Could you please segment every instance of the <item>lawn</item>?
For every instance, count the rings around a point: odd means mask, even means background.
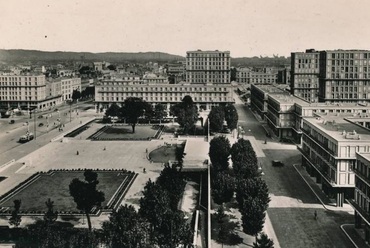
[[[51,174],[42,174],[39,178],[4,202],[1,202],[0,207],[8,207],[12,209],[14,205],[13,201],[16,199],[21,199],[21,211],[41,211],[43,212],[47,210],[45,203],[50,197],[54,204],[54,209],[58,211],[68,212],[72,211],[73,212],[78,211],[75,203],[69,193],[69,185],[73,178],[79,178],[84,180],[83,171],[56,171]],[[102,204],[102,207],[106,206],[109,201],[122,182],[131,175],[120,171],[98,171],[98,178],[99,182],[97,189],[105,193],[105,200]]]
[[[104,127],[91,137],[94,139],[99,140],[138,140],[154,138],[156,134],[159,129],[159,126],[155,126],[141,125],[135,127],[135,133],[132,133],[132,127],[128,125],[124,125],[120,126],[106,126]]]

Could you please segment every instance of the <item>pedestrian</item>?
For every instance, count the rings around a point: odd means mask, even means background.
[[[146,147],[146,155],[148,153],[148,149]]]
[[[315,209],[314,213],[314,217],[316,221],[317,219],[317,211]]]
[[[77,150],[76,155],[79,155],[79,151],[78,152]]]

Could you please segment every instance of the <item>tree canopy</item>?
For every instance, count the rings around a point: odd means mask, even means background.
[[[219,132],[222,131],[225,118],[225,111],[223,107],[224,106],[217,106],[212,108],[208,116],[208,120],[210,125],[210,129],[215,132]]]
[[[240,177],[254,177],[258,175],[258,161],[256,155],[252,146],[249,140],[239,139],[231,148],[231,159],[233,163],[233,167],[235,174],[239,176]]]
[[[183,129],[184,133],[189,133],[189,132],[195,125],[198,119],[198,110],[191,97],[191,96],[188,95],[183,98],[182,102],[179,103],[175,105],[171,108],[172,116],[173,114],[176,118],[177,116],[177,121],[179,124]]]
[[[105,241],[108,247],[145,247],[148,243],[149,227],[147,222],[139,216],[134,207],[126,204],[110,214],[109,221],[105,221],[102,226]]]
[[[124,101],[124,105],[121,109],[120,117],[121,115],[121,117],[126,119],[126,122],[130,124],[132,128],[133,133],[135,133],[135,127],[138,121],[139,117],[143,116],[147,116],[151,115],[152,110],[151,105],[142,99],[141,98],[133,97],[129,97]]]
[[[97,173],[87,169],[84,173],[85,181],[81,181],[78,177],[72,180],[69,186],[70,195],[72,196],[74,200],[77,205],[77,209],[84,211],[87,218],[89,230],[91,229],[90,211],[95,207],[100,207],[101,203],[105,201],[105,197],[103,192],[97,190],[96,188],[99,182],[97,179],[98,176]]]
[[[238,114],[236,109],[234,105],[231,104],[227,104],[224,109],[225,109],[225,119],[227,123],[229,129],[232,130],[237,128],[238,118]]]
[[[212,168],[217,171],[225,170],[228,168],[229,164],[229,159],[231,147],[230,145],[230,141],[224,136],[219,136],[214,138],[210,141],[209,156],[212,164]]]
[[[120,108],[116,103],[112,103],[106,111],[105,114],[107,117],[110,116],[114,117],[118,117],[120,114]]]
[[[44,215],[44,220],[47,224],[51,224],[55,222],[56,221],[58,216],[58,212],[53,210],[54,206],[54,202],[49,198],[48,197],[48,201],[45,202],[46,205],[48,210],[47,211]]]
[[[73,101],[75,101],[81,98],[81,92],[80,91],[76,89],[77,90],[73,90],[72,95],[72,97],[71,97]]]
[[[261,237],[257,237],[256,242],[253,243],[253,248],[274,248],[274,244],[273,240],[269,239],[267,235],[264,233],[263,233],[259,236]]]
[[[162,104],[156,104],[154,110],[154,117],[158,120],[160,120],[160,123],[167,115],[167,109],[166,105]]]

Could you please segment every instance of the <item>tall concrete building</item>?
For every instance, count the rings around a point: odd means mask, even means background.
[[[317,52],[313,49],[310,49],[305,52],[297,52],[291,54],[291,79],[290,83],[291,89],[291,93],[296,96],[310,102],[318,102],[319,80],[319,52]]]
[[[186,82],[193,84],[205,83],[224,84],[230,84],[230,51],[204,51],[198,50],[196,51],[188,51],[186,58]]]
[[[332,103],[355,102],[368,102],[370,99],[370,51],[364,50],[338,50],[316,51],[313,49],[308,49],[305,53],[299,52],[291,54],[291,93],[298,97],[310,102],[323,102]]]
[[[320,64],[319,87],[319,93],[318,97],[320,102],[362,102],[370,100],[370,51],[364,50],[337,50],[333,51],[320,51]]]

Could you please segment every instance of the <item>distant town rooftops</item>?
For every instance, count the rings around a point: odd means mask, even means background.
[[[348,119],[343,116],[324,116],[320,117],[308,117],[303,120],[307,122],[316,127],[331,137],[338,141],[347,141],[352,140],[361,141],[365,141],[370,142],[370,131],[352,122],[351,121],[350,116]],[[370,122],[370,117],[366,120]]]
[[[226,51],[212,50],[207,50],[203,51],[199,49],[198,50],[192,51],[187,51],[187,53],[230,53],[230,51]]]

